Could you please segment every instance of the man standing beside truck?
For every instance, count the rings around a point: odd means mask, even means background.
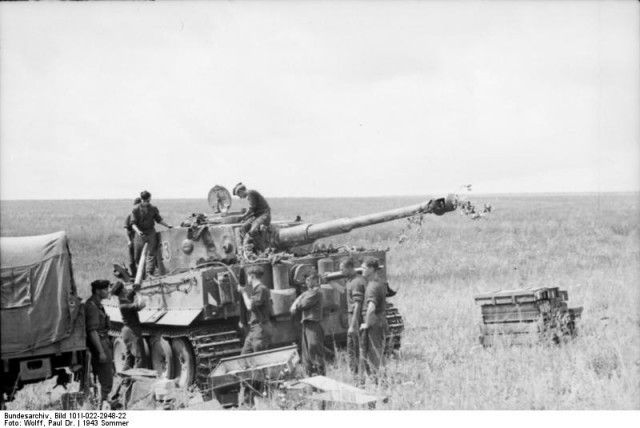
[[[108,334],[110,327],[110,321],[101,302],[109,296],[109,290],[110,282],[106,280],[96,280],[91,283],[92,295],[85,303],[85,309],[86,327],[88,343],[88,348],[90,352],[93,372],[97,377],[100,384],[102,408],[108,408],[109,397],[113,384],[113,353],[112,344]]]

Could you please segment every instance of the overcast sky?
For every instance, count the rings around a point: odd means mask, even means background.
[[[602,2],[417,2],[413,1],[337,2],[198,2],[0,3],[0,199],[130,198],[146,188],[157,198],[203,198],[215,183],[232,188],[239,180],[269,196],[337,196],[418,195],[455,190],[459,185],[473,183],[476,192],[624,191],[640,189],[640,10],[638,1]]]

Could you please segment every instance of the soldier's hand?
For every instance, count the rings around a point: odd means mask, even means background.
[[[360,329],[361,331],[364,330],[368,329],[368,327],[366,323],[363,323],[360,325]]]
[[[129,241],[128,239],[127,244],[130,248],[133,244],[134,243],[130,240]]]
[[[137,306],[138,308],[138,310],[142,309],[146,307],[146,301],[141,299],[141,301],[140,299]]]
[[[353,327],[351,325],[348,329],[348,335],[354,335],[355,332]]]
[[[103,352],[102,351],[99,355],[98,359],[99,363],[105,363],[107,362],[107,358],[105,353]]]

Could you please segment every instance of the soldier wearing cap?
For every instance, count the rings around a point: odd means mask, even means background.
[[[388,326],[386,318],[386,287],[380,278],[377,272],[379,269],[379,261],[375,257],[369,256],[362,261],[363,276],[367,282],[363,304],[363,321],[360,327],[360,365],[359,370],[362,377],[365,373],[372,376],[377,384],[380,369],[383,363],[386,337],[388,333]]]
[[[136,298],[136,288],[140,287],[135,285],[132,290],[126,291],[122,282],[118,280],[113,287],[111,293],[119,298],[119,308],[122,318],[123,326],[121,334],[125,345],[125,364],[122,371],[132,368],[144,368],[144,345],[142,333],[142,327],[139,318],[138,312],[146,306],[145,302]]]
[[[265,198],[256,190],[248,190],[244,184],[239,183],[234,187],[233,194],[241,198],[247,198],[250,207],[241,219],[243,223],[241,230],[251,238],[254,238],[261,225],[269,226],[271,221],[270,208]]]
[[[270,331],[270,317],[272,312],[271,303],[271,296],[269,288],[263,284],[262,279],[264,272],[263,268],[259,266],[252,266],[247,271],[247,279],[248,287],[243,286],[239,284],[238,291],[241,295],[246,308],[249,312],[249,331],[246,337],[241,354],[245,354],[265,350],[269,347],[271,338]],[[246,289],[248,288],[252,291],[251,292]]]
[[[151,204],[151,194],[145,190],[140,193],[141,203],[135,206],[131,214],[132,218],[131,225],[136,234],[134,243],[135,261],[136,265],[140,268],[139,264],[143,249],[145,244],[147,244],[147,251],[145,271],[147,275],[153,275],[155,268],[155,260],[157,245],[157,240],[155,228],[155,223],[161,224],[170,229],[173,227],[166,223],[160,215],[158,208]]]
[[[362,321],[362,304],[367,284],[366,280],[356,272],[354,259],[350,257],[341,261],[340,266],[341,273],[347,277],[346,291],[348,315],[347,352],[350,371],[354,374],[358,374],[359,356],[359,328]]]
[[[110,323],[109,317],[107,316],[101,301],[108,298],[110,282],[106,280],[96,280],[91,283],[92,295],[85,303],[85,320],[88,342],[88,348],[91,354],[92,368],[100,383],[102,403],[107,402],[113,385],[113,353],[112,344],[108,334]]]
[[[301,335],[301,351],[302,363],[306,373],[309,376],[325,374],[324,353],[324,332],[321,324],[323,311],[322,300],[322,296],[319,286],[319,279],[317,271],[314,270],[306,276],[305,281],[307,291],[303,292],[294,302],[289,310],[293,314],[301,313],[302,334]]]
[[[127,239],[127,243],[129,252],[130,268],[131,275],[135,277],[136,273],[136,267],[134,247],[134,241],[136,233],[132,226],[132,213],[130,212],[125,219],[124,226],[125,231]],[[140,197],[136,197],[133,202],[134,207],[142,202]]]

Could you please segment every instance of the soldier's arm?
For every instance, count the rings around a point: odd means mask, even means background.
[[[375,314],[376,306],[374,302],[370,300],[367,304],[367,309],[364,321],[364,328],[368,328],[369,327],[375,322],[374,315]]]
[[[241,288],[240,292],[244,302],[247,309],[247,310],[251,311],[253,307],[252,301],[247,292],[246,287],[241,287]]]
[[[100,339],[97,330],[91,330],[89,333],[89,337],[93,345],[98,352],[98,360],[101,364],[102,363],[106,362],[106,355],[102,347]]]
[[[169,225],[168,225],[160,215],[158,209],[157,211],[157,207],[154,211],[154,219],[157,223],[162,225],[170,229],[173,227]]]
[[[321,295],[319,291],[313,292],[304,292],[300,297],[299,305],[300,309],[307,309],[313,306],[319,302],[321,298]]]
[[[354,305],[354,310],[352,318],[349,327],[349,331],[352,332],[356,332],[361,322],[362,301],[356,301]]]

